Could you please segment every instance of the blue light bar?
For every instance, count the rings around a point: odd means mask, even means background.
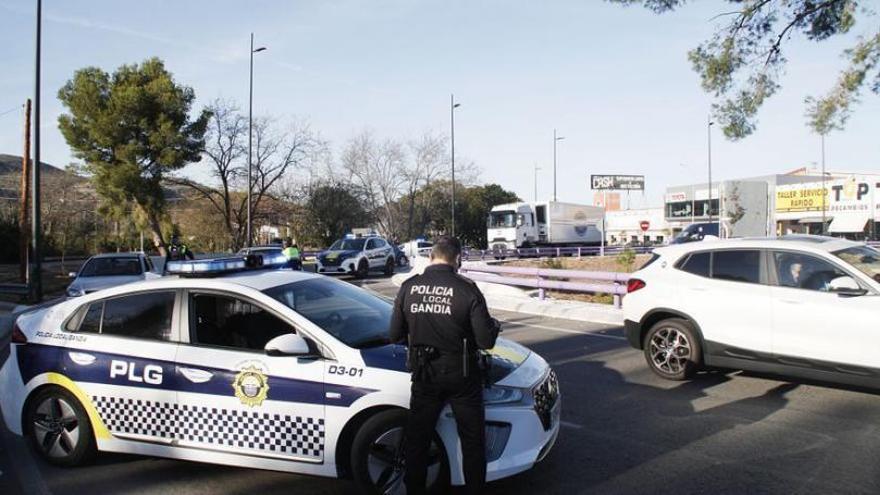
[[[173,261],[166,262],[165,274],[185,276],[215,276],[247,270],[261,269],[282,268],[287,265],[287,258],[282,253],[268,255],[253,254],[244,256],[195,260]]]

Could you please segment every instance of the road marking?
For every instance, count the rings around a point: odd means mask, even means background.
[[[583,429],[584,426],[579,424],[566,421],[560,421],[560,425],[564,427],[576,429]]]
[[[499,320],[500,322],[511,325],[525,327],[529,327],[565,333],[582,335],[617,340],[626,340],[625,337],[620,336],[603,334],[594,332],[573,330],[534,324],[518,322],[507,320]]]

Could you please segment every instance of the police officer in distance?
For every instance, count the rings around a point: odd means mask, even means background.
[[[412,375],[411,398],[405,449],[407,494],[425,493],[428,453],[440,412],[447,402],[452,406],[462,447],[464,476],[468,493],[480,493],[485,484],[486,470],[485,443],[485,413],[482,394],[486,367],[478,351],[493,348],[499,331],[499,323],[490,316],[483,295],[473,282],[457,274],[456,270],[460,263],[461,245],[456,238],[443,236],[434,243],[431,255],[431,262],[422,275],[415,276],[403,283],[394,304],[391,321],[390,336],[392,342],[405,342],[409,345],[408,364]]]
[[[177,234],[173,234],[170,241],[170,244],[167,251],[167,261],[175,261],[190,260],[194,259],[194,255],[187,245],[180,242],[179,236]]]

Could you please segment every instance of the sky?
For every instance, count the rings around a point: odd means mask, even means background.
[[[727,2],[712,0],[693,2],[673,14],[656,15],[640,7],[626,8],[596,0],[422,0],[178,1],[44,0],[41,159],[60,167],[75,161],[56,125],[63,108],[54,95],[79,67],[96,66],[107,71],[154,56],[162,58],[177,81],[195,89],[197,109],[219,97],[247,106],[249,33],[267,50],[255,55],[254,113],[307,121],[338,152],[348,139],[367,129],[379,138],[415,139],[425,132],[448,134],[450,93],[461,103],[455,118],[456,160],[474,160],[484,182],[498,183],[529,201],[534,197],[535,165],[539,200],[553,196],[553,129],[566,138],[557,147],[557,194],[560,201],[592,202],[589,174],[645,174],[647,192],[630,196],[630,207],[661,206],[665,187],[707,180],[706,122],[712,99],[702,91],[686,52],[711,36],[720,21],[712,17],[731,8]],[[820,140],[806,127],[804,97],[826,93],[844,64],[840,54],[859,35],[877,27],[877,16],[858,24],[849,35],[818,44],[794,35],[784,46],[789,61],[780,91],[761,108],[757,133],[739,142],[726,141],[719,130],[712,137],[713,179],[730,179],[782,172],[820,161]],[[0,153],[22,154],[22,102],[33,94],[35,0],[0,0]],[[826,162],[829,170],[880,171],[880,96],[867,92],[845,129],[826,136]],[[193,177],[203,176],[205,167],[199,163],[184,170]]]

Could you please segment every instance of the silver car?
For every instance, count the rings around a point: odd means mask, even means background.
[[[70,272],[70,277],[74,279],[66,291],[68,297],[77,297],[103,289],[138,281],[160,277],[155,271],[151,259],[143,253],[137,252],[135,253],[112,253],[96,255],[88,259],[78,272]]]

